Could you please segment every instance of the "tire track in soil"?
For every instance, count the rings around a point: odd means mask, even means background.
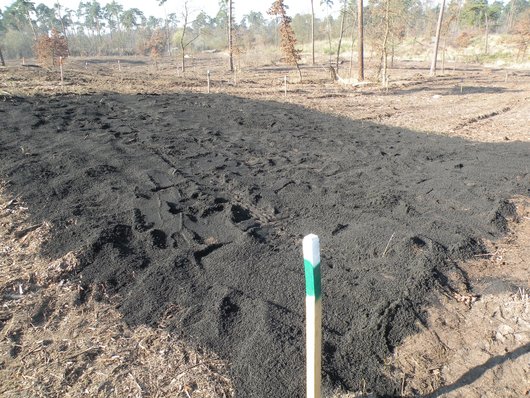
[[[508,112],[512,110],[516,104],[521,101],[516,101],[510,105],[494,111],[469,118],[463,121],[451,130],[453,132],[466,128],[469,126],[486,120]]]
[[[404,337],[414,332],[414,324],[434,288],[465,290],[468,283],[455,262],[485,251],[481,239],[492,239],[506,231],[506,218],[513,216],[513,207],[505,200],[515,194],[529,194],[530,147],[524,143],[486,144],[430,135],[331,116],[292,105],[248,100],[222,95],[187,94],[183,95],[100,95],[76,97],[20,98],[14,103],[0,103],[0,109],[10,113],[0,137],[0,175],[10,183],[9,188],[30,204],[35,221],[51,220],[55,238],[46,245],[46,254],[55,258],[69,251],[83,249],[81,278],[89,296],[92,283],[103,283],[109,292],[122,296],[121,310],[128,322],[154,324],[174,303],[187,310],[169,329],[190,341],[208,345],[230,361],[239,397],[303,396],[303,277],[299,239],[310,231],[320,235],[323,243],[324,327],[324,371],[326,384],[357,389],[363,380],[369,388],[381,394],[397,394],[400,384],[384,376],[384,359]],[[31,130],[34,120],[44,120]]]

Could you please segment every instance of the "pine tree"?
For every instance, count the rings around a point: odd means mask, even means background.
[[[281,38],[280,42],[282,51],[286,59],[287,63],[296,66],[301,82],[302,80],[302,76],[299,64],[301,58],[300,55],[301,50],[295,48],[297,41],[291,25],[292,18],[287,15],[284,2],[283,0],[276,0],[268,11],[269,15],[280,17],[279,30]]]

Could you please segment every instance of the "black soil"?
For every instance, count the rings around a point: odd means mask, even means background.
[[[322,248],[324,317],[324,383],[356,390],[363,384],[380,394],[394,395],[400,387],[384,376],[384,360],[422,317],[422,309],[437,286],[461,289],[466,283],[455,262],[483,252],[483,241],[502,235],[514,210],[507,200],[515,194],[529,194],[530,145],[526,143],[483,144],[335,117],[289,104],[253,101],[222,95],[108,95],[17,98],[0,101],[0,175],[14,195],[22,195],[36,219],[52,221],[55,235],[45,246],[45,255],[56,257],[73,250],[82,252],[82,271],[76,277],[85,285],[85,299],[96,282],[120,297],[120,308],[129,324],[156,324],[169,307],[175,311],[170,329],[191,342],[209,346],[229,361],[239,397],[301,397],[304,393],[304,287],[301,239],[308,232],[320,235]]]

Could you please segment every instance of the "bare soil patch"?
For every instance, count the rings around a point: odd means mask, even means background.
[[[488,251],[475,260],[464,263],[462,268],[466,273],[473,288],[473,301],[457,300],[450,296],[440,296],[440,302],[428,309],[427,323],[419,326],[421,332],[405,339],[404,343],[397,348],[389,361],[394,365],[394,377],[402,379],[404,396],[451,397],[521,397],[530,394],[530,302],[529,298],[530,216],[528,199],[520,198],[516,200],[520,216],[515,223],[510,225],[511,230],[507,237],[489,245]]]
[[[78,298],[81,310],[98,300],[117,308],[129,325],[148,325],[165,329],[189,342],[212,348],[231,363],[230,372],[240,396],[297,396],[303,393],[303,309],[302,274],[299,269],[299,239],[306,233],[317,232],[324,240],[325,294],[325,385],[394,395],[421,390],[422,383],[389,375],[389,359],[407,349],[393,350],[407,337],[438,316],[426,310],[440,292],[459,299],[475,295],[475,284],[461,261],[491,254],[486,243],[508,232],[508,220],[516,217],[513,195],[528,195],[530,150],[526,141],[529,131],[516,115],[527,115],[528,98],[499,72],[490,76],[481,71],[465,72],[478,90],[458,86],[456,76],[429,80],[405,71],[388,91],[370,87],[355,88],[328,84],[319,69],[307,69],[308,82],[290,86],[287,98],[282,97],[281,70],[273,68],[246,72],[214,83],[215,94],[206,96],[199,68],[211,66],[212,60],[203,60],[187,78],[173,76],[169,66],[142,79],[142,64],[133,64],[125,77],[103,61],[96,71],[78,69],[66,87],[57,87],[51,71],[32,72],[31,87],[14,83],[18,73],[2,75],[6,132],[0,136],[1,172],[11,193],[21,195],[31,209],[29,228],[49,222],[53,238],[42,247],[45,257],[55,259],[75,250],[78,265],[69,271],[68,282],[83,288]],[[459,369],[448,368],[437,388],[454,384]],[[88,94],[94,88],[131,94]],[[480,143],[459,137],[467,136],[496,143]],[[516,87],[528,87],[528,78]],[[399,363],[406,375],[412,371]],[[471,306],[487,305],[486,299]],[[495,120],[492,129],[483,126]]]

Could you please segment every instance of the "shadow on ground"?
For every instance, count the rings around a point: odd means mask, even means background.
[[[482,94],[480,95],[489,94],[497,94],[509,92],[514,93],[522,91],[520,90],[514,90],[496,86],[491,87],[481,86],[470,86],[463,84],[462,86],[456,85],[449,89],[442,89],[435,87],[426,87],[423,85],[414,88],[396,89],[392,90],[390,94],[399,95],[406,95],[421,92],[432,93],[442,95],[459,95]]]
[[[502,355],[498,355],[490,358],[484,364],[474,367],[464,374],[452,384],[442,387],[433,393],[426,396],[425,398],[436,398],[441,397],[445,394],[452,393],[465,386],[472,384],[485,374],[484,373],[507,361],[512,361],[524,355],[530,354],[530,342],[510,352],[508,352]]]
[[[486,144],[433,135],[327,115],[291,104],[255,101],[223,95],[180,94],[123,96],[108,95],[5,98],[0,104],[3,127],[0,137],[0,175],[12,193],[23,197],[37,220],[49,220],[54,226],[54,238],[45,245],[45,254],[54,259],[72,250],[81,251],[82,272],[76,277],[84,286],[79,302],[91,295],[94,283],[123,298],[120,307],[128,323],[156,325],[169,310],[173,318],[170,329],[190,341],[211,347],[229,360],[239,397],[300,397],[304,391],[304,288],[300,238],[311,232],[320,235],[322,247],[324,322],[324,383],[356,390],[363,384],[379,394],[396,395],[400,387],[384,376],[384,361],[405,336],[415,332],[415,324],[435,287],[465,291],[468,281],[455,262],[485,251],[482,240],[500,237],[515,209],[507,199],[516,194],[530,193],[530,145],[526,143]]]

